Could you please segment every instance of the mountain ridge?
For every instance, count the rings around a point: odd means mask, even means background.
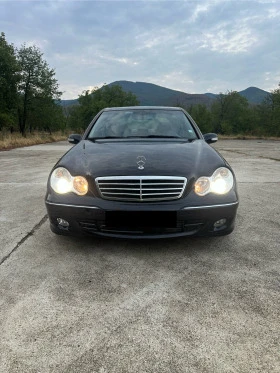
[[[219,94],[210,93],[198,94],[192,94],[168,88],[151,83],[143,82],[135,82],[123,80],[108,83],[108,86],[116,85],[120,85],[124,91],[133,93],[137,98],[140,105],[147,106],[180,106],[187,107],[198,104],[203,104],[207,106],[211,105]],[[239,92],[238,93],[247,99],[250,104],[260,104],[268,94],[270,93],[259,88],[251,86]],[[77,104],[77,100],[74,99],[70,100],[61,100],[61,105],[68,106]]]
[[[211,103],[211,98],[209,101],[209,98],[203,94],[191,94],[176,90],[164,87],[151,83],[142,82],[120,81],[116,81],[109,84],[109,86],[114,85],[120,85],[124,91],[131,92],[136,95],[141,105],[153,106],[177,106],[175,105],[188,106],[193,105],[198,103],[202,103],[208,105]]]

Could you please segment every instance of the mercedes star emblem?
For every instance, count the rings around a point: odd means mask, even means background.
[[[146,163],[146,158],[143,156],[138,156],[137,159],[138,169],[142,170],[144,169],[145,161]]]

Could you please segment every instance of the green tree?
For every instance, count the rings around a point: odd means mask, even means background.
[[[195,120],[199,127],[203,134],[204,133],[205,133],[213,131],[212,124],[211,113],[209,109],[208,109],[206,105],[198,104],[196,105],[191,105],[188,110],[187,110],[194,120]]]
[[[230,91],[225,94],[219,94],[217,98],[213,104],[212,103],[211,111],[213,123],[213,128],[215,132],[225,134],[237,134],[243,132],[248,128],[249,120],[249,105],[247,99],[242,96],[236,91]]]
[[[19,78],[19,66],[16,59],[15,49],[14,49],[13,45],[7,43],[4,32],[1,32],[0,37],[0,130],[5,127],[13,128],[15,121],[16,116],[17,100],[17,85]]]
[[[65,130],[65,123],[66,119],[63,113],[63,108],[54,101],[48,98],[40,97],[34,97],[33,102],[32,110],[30,110],[28,118],[29,126],[29,131],[32,124],[33,131],[34,130],[48,131],[51,135],[51,133],[56,130]]]
[[[279,84],[277,89],[273,90],[271,93],[264,102],[264,105],[266,105],[266,108],[268,116],[267,115],[266,131],[269,135],[274,136],[280,136],[280,84]]]
[[[111,85],[109,86],[105,85],[100,88],[95,88],[91,91],[85,91],[80,95],[78,100],[79,104],[71,108],[70,115],[69,126],[73,129],[80,131],[84,130],[88,125],[95,115],[101,110],[106,107],[112,107],[135,106],[139,104],[139,103],[135,95],[130,92],[126,92],[118,85]]]
[[[52,106],[51,104],[61,96],[61,91],[60,93],[58,83],[55,77],[55,71],[49,67],[47,63],[43,58],[43,53],[35,46],[28,47],[24,45],[17,51],[17,58],[21,69],[20,80],[18,87],[19,99],[18,115],[20,132],[24,135],[28,126],[30,132],[35,126],[40,127],[42,123],[38,122],[35,123],[31,120],[32,118],[31,112],[38,110],[38,105],[49,103],[48,108]]]

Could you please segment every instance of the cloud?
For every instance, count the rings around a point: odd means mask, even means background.
[[[192,91],[193,86],[195,82],[182,71],[170,71],[169,73],[163,74],[156,78],[157,77],[151,76],[149,78],[149,82],[163,86],[170,87],[168,86],[172,85],[173,89],[181,91],[189,92],[190,89]],[[184,89],[181,88],[184,87]]]
[[[222,53],[242,53],[246,52],[257,43],[258,40],[252,31],[248,28],[244,28],[243,26],[239,26],[229,29],[225,26],[220,26],[212,32],[205,33],[203,38],[202,43],[198,48],[205,48],[215,52]]]
[[[198,4],[195,9],[191,17],[190,16],[190,21],[193,22],[197,21],[197,20],[201,14],[202,13],[207,13],[208,9],[209,9],[209,5],[208,4],[204,4],[202,5]]]
[[[192,93],[225,91],[229,89],[240,90],[253,85],[264,89],[276,87],[280,79],[279,70],[280,51],[278,47],[280,35],[280,3],[276,1],[206,0],[192,1],[47,1],[0,1],[0,22],[6,35],[7,41],[19,46],[24,43],[37,45],[42,51],[49,65],[55,69],[57,78],[64,93],[64,98],[74,98],[85,89],[118,80],[145,81]]]

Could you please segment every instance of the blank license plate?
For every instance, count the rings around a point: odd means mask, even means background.
[[[106,226],[115,227],[154,227],[175,228],[177,219],[177,213],[173,211],[106,211]]]

